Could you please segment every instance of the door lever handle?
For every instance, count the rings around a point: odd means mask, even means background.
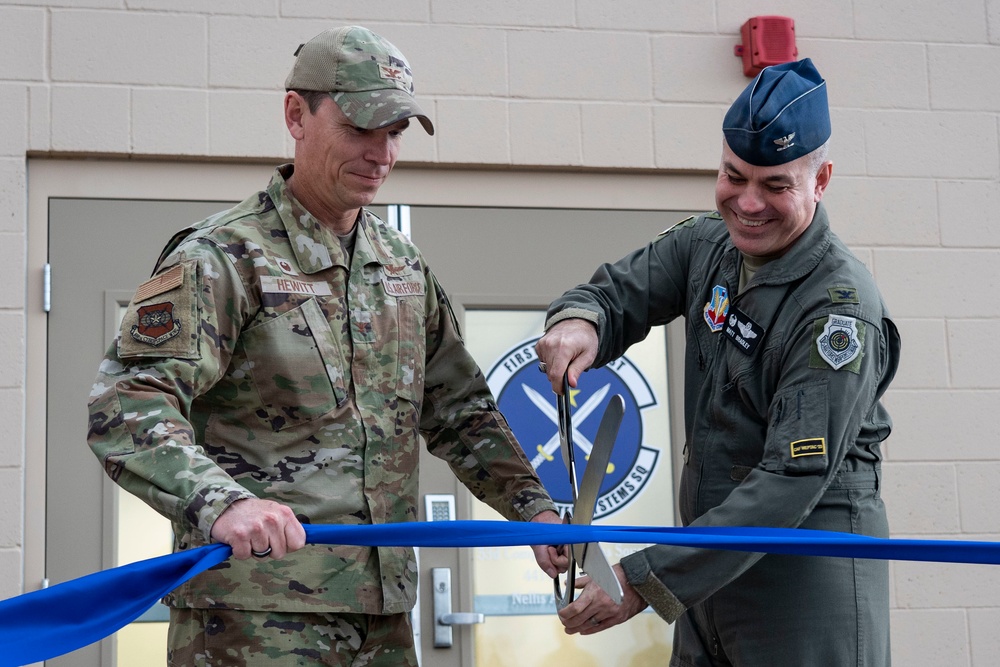
[[[467,612],[452,612],[451,585],[451,568],[432,568],[434,635],[434,648],[448,648],[453,646],[453,626],[473,625],[485,622],[485,615],[481,613]]]
[[[481,613],[467,612],[454,613],[444,614],[437,619],[438,624],[449,626],[454,625],[465,625],[480,624],[485,622],[485,615]]]

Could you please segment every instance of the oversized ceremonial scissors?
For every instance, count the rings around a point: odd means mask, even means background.
[[[597,499],[610,459],[624,411],[624,402],[620,394],[612,396],[602,418],[588,459],[583,478],[578,491],[570,403],[568,377],[563,375],[563,394],[557,397],[558,430],[563,459],[568,471],[573,503],[573,508],[568,522],[578,525],[589,525],[593,518]],[[562,609],[574,600],[576,572],[578,566],[619,605],[622,601],[623,593],[620,583],[599,544],[595,543],[569,545],[570,561],[564,586],[557,576],[554,581],[556,607]]]

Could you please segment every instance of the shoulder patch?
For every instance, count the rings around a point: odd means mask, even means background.
[[[660,238],[671,232],[682,228],[691,226],[697,220],[697,216],[691,216],[674,224],[658,234],[656,238]]]
[[[814,345],[810,353],[809,367],[814,368],[832,368],[836,370],[844,369],[859,374],[862,360],[865,334],[865,323],[848,316],[832,314],[825,318],[821,318],[815,321],[813,327]]]
[[[179,286],[183,281],[183,266],[178,264],[161,274],[154,276],[142,284],[138,287],[134,296],[134,302],[141,302],[169,291]]]
[[[832,304],[860,304],[857,289],[853,287],[832,287],[828,289]]]
[[[186,262],[175,266],[141,285],[123,316],[118,342],[118,354],[124,360],[139,357],[170,357],[184,359],[194,359],[199,357],[197,334],[200,325],[198,296],[199,292],[198,263]]]

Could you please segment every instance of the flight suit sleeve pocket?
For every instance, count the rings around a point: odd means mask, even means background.
[[[118,354],[124,360],[138,358],[156,358],[199,359],[199,298],[200,272],[197,262],[184,262],[165,269],[139,286],[122,319],[118,344]]]
[[[793,475],[821,474],[828,468],[830,457],[828,435],[828,422],[829,406],[828,385],[824,382],[814,382],[792,386],[776,395],[769,416],[770,421],[763,461],[765,469],[782,474]]]

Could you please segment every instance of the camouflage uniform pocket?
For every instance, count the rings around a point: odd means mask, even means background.
[[[251,365],[250,375],[260,397],[261,403],[273,430],[277,431],[316,419],[343,405],[347,398],[344,377],[344,362],[329,325],[316,301],[310,298],[298,307],[245,331],[239,340]]]
[[[413,403],[419,403],[422,398],[424,383],[424,362],[426,354],[426,338],[423,323],[424,306],[421,297],[408,297],[397,300],[398,316],[398,372],[397,395]]]

